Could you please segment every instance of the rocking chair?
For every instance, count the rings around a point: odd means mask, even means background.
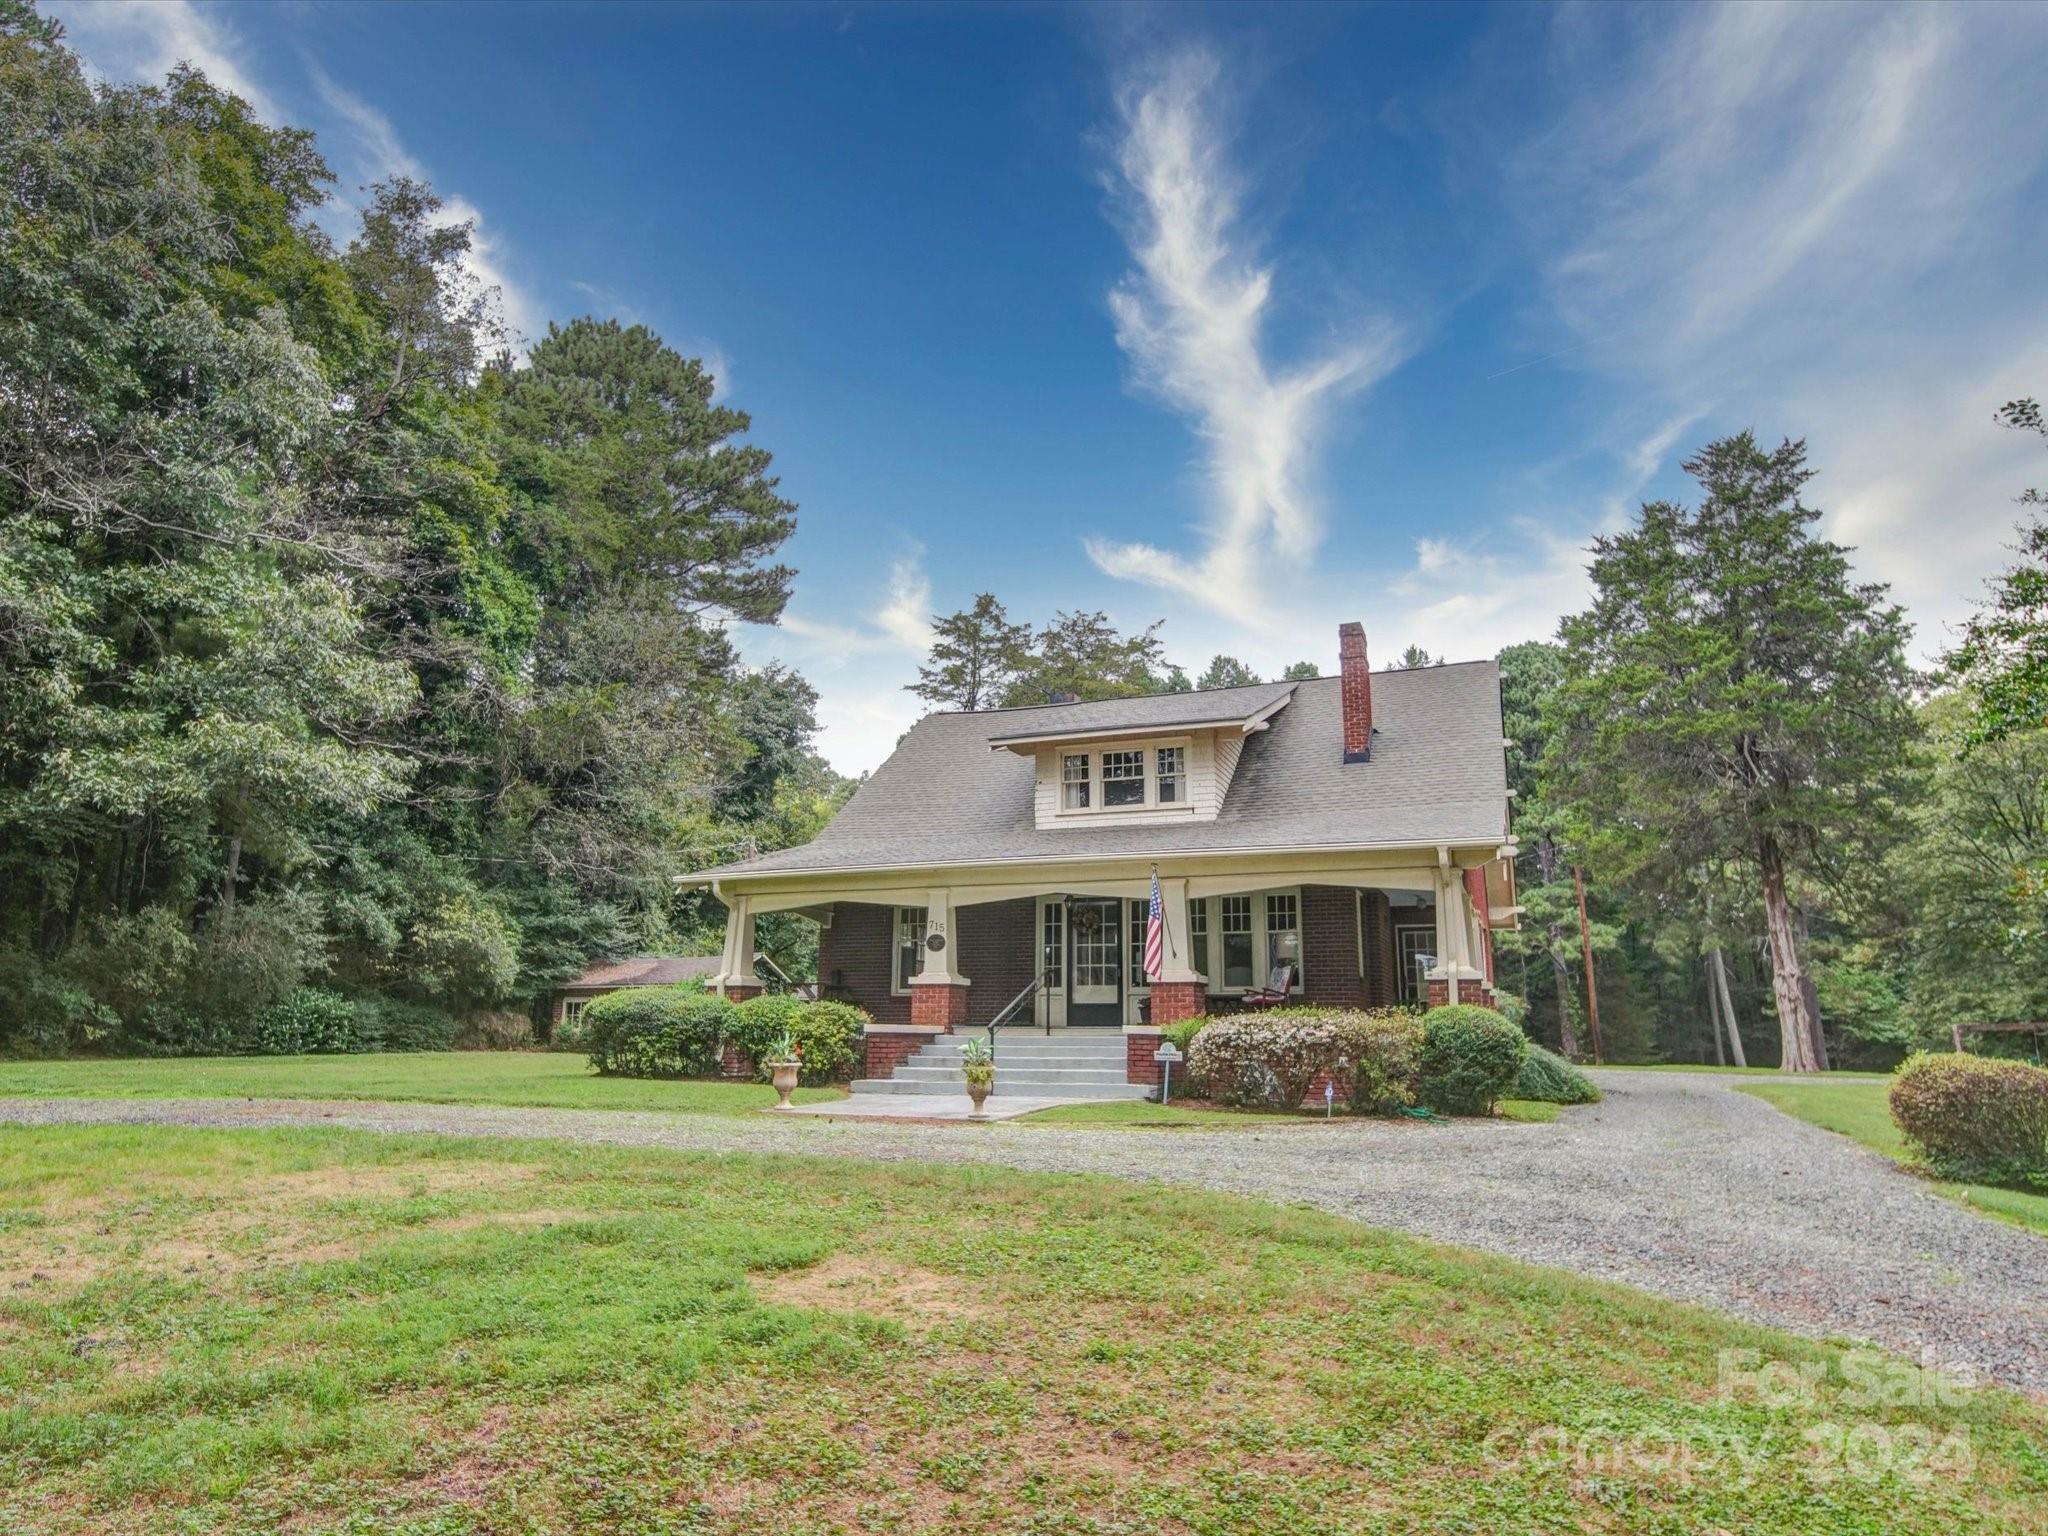
[[[1241,1002],[1243,1007],[1249,1010],[1258,1010],[1280,1006],[1288,1001],[1295,974],[1293,963],[1282,963],[1273,967],[1266,987],[1249,990],[1242,995]]]

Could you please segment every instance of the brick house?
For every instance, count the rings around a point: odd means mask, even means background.
[[[1372,673],[1361,626],[1340,626],[1338,675],[1295,682],[924,717],[813,843],[682,877],[712,889],[729,911],[718,986],[730,998],[759,992],[752,929],[761,912],[799,912],[820,924],[819,987],[868,1011],[867,1073],[879,1079],[935,1037],[1004,1018],[1046,1030],[1124,1035],[1130,1082],[1151,1082],[1159,1026],[1204,1012],[1225,1011],[1287,964],[1300,1000],[1352,1006],[1492,999],[1493,930],[1516,919],[1498,668],[1491,661]],[[1153,873],[1162,893],[1165,959],[1154,975],[1142,966]]]

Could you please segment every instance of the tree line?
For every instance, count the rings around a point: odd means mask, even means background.
[[[0,3],[0,572],[0,1036],[52,1049],[109,1041],[167,1051],[228,1045],[249,1015],[311,983],[465,1017],[527,1005],[597,957],[704,944],[714,915],[670,893],[679,864],[808,838],[846,788],[810,748],[816,694],[792,671],[741,667],[723,626],[778,618],[795,574],[776,557],[796,523],[746,415],[717,402],[712,377],[646,329],[588,317],[550,328],[516,365],[465,260],[472,235],[424,184],[399,176],[367,190],[349,238],[332,241],[314,221],[335,183],[309,132],[268,126],[189,68],[148,89],[93,83],[52,22],[17,0]]]

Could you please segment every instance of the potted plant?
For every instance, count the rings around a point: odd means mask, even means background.
[[[971,1119],[985,1119],[984,1104],[992,1089],[995,1073],[995,1067],[991,1045],[983,1040],[970,1040],[963,1045],[961,1053],[962,1067],[968,1093],[973,1105]]]
[[[780,1042],[775,1046],[767,1064],[771,1072],[772,1083],[779,1096],[777,1109],[791,1108],[791,1095],[798,1082],[801,1065],[802,1048],[786,1030]]]

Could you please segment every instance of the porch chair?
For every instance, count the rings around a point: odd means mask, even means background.
[[[1296,967],[1289,961],[1273,966],[1266,987],[1249,990],[1242,995],[1241,1001],[1244,1008],[1254,1010],[1276,1007],[1288,1001]]]

